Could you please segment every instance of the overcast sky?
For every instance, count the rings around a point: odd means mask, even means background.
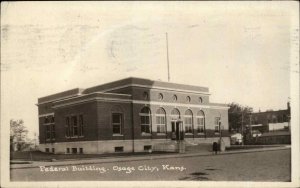
[[[290,95],[290,75],[294,73],[290,68],[292,25],[295,12],[293,2],[121,2],[64,2],[60,3],[46,2],[15,2],[1,4],[1,105],[2,125],[9,125],[9,119],[23,119],[31,132],[38,132],[38,116],[36,103],[38,98],[47,95],[78,87],[85,88],[132,76],[167,81],[166,40],[165,32],[169,34],[169,51],[171,82],[209,87],[211,94],[210,102],[227,103],[235,102],[253,107],[254,111],[270,109],[286,109],[286,104]]]

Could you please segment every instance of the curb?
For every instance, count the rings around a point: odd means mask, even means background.
[[[75,161],[56,161],[60,163],[66,162],[63,164],[50,164],[52,162],[48,162],[46,163],[50,163],[44,166],[58,166],[75,165],[90,164],[105,163],[120,162],[131,161],[152,160],[162,159],[171,158],[182,158],[186,157],[207,156],[211,156],[228,155],[244,153],[249,153],[258,152],[269,151],[284,150],[291,149],[291,147],[273,147],[275,148],[254,149],[249,149],[245,150],[235,151],[222,152],[216,155],[211,153],[212,152],[206,153],[200,153],[180,154],[174,154],[155,156],[148,155],[146,156],[124,157],[113,158],[109,159],[87,159],[83,161],[78,160],[77,159],[75,163],[71,163]],[[19,167],[15,166],[15,167],[10,166],[10,169],[19,169],[36,168],[40,166],[32,164],[31,166],[24,166]]]

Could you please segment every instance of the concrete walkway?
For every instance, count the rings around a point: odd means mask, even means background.
[[[116,156],[111,157],[97,158],[69,160],[62,160],[50,162],[38,161],[34,161],[29,164],[22,164],[21,165],[22,161],[14,161],[14,163],[20,163],[18,164],[11,164],[10,167],[12,169],[32,168],[36,168],[40,166],[58,166],[75,165],[90,164],[103,163],[120,162],[129,161],[152,160],[160,159],[173,158],[191,157],[200,156],[209,156],[216,155],[211,152],[207,151],[203,151],[199,152],[187,153],[163,154],[151,154],[136,156],[120,156],[116,157]],[[241,153],[258,152],[269,151],[278,150],[289,149],[292,147],[290,146],[285,145],[283,146],[271,147],[265,148],[247,149],[243,149],[232,151],[225,151],[217,154],[219,155],[236,154]]]

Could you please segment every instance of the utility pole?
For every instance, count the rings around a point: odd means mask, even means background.
[[[168,33],[166,33],[166,42],[167,56],[167,61],[168,75],[168,82],[170,82],[170,78],[169,65],[169,58],[168,45]]]

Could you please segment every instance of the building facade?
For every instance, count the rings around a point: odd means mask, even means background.
[[[40,150],[44,152],[63,153],[85,153],[89,154],[96,153],[133,152],[141,152],[150,150],[162,145],[166,146],[171,143],[175,143],[181,140],[187,143],[211,143],[219,140],[220,136],[226,145],[230,145],[230,141],[228,131],[228,106],[224,104],[211,103],[209,100],[210,93],[208,87],[203,87],[179,84],[136,78],[128,78],[85,89],[75,89],[40,98],[38,100]]]
[[[250,125],[252,130],[257,130],[262,133],[270,132],[275,131],[289,131],[290,129],[290,105],[288,101],[287,105],[287,109],[283,110],[271,111],[259,112],[251,113],[251,125]]]

